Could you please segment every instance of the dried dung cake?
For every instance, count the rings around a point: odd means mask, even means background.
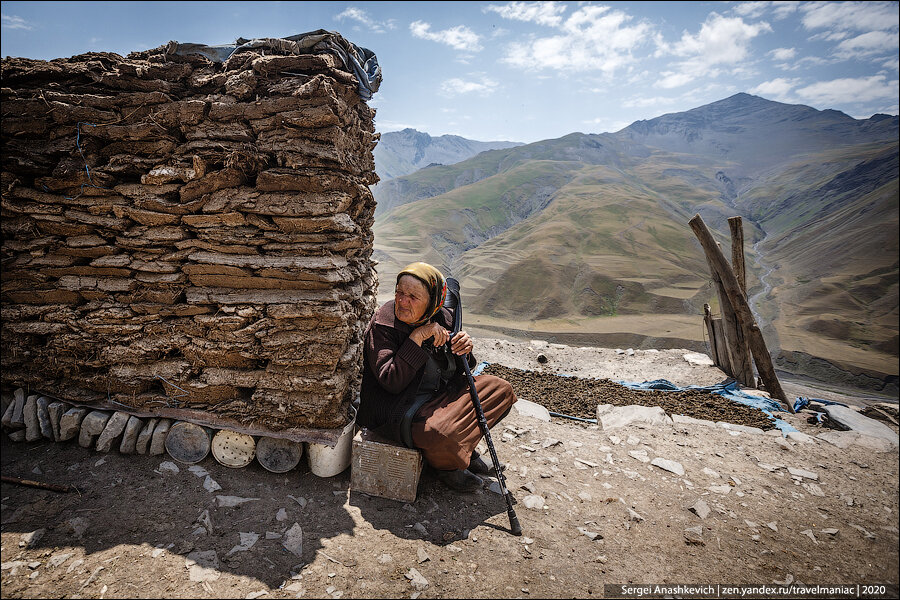
[[[96,52],[49,61],[14,58],[2,59],[2,377],[4,388],[22,385],[59,399],[147,414],[218,419],[265,431],[343,427],[360,379],[363,330],[374,309],[376,280],[372,259],[374,200],[368,186],[377,182],[372,151],[377,141],[374,125],[357,61],[359,49],[334,33],[320,31],[284,39],[240,40],[225,54],[222,48],[174,43],[126,56]],[[369,52],[365,66],[378,65]]]

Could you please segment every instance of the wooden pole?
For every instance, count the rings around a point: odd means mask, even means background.
[[[746,299],[742,293],[735,275],[700,215],[696,214],[689,223],[705,252],[708,260],[718,273],[723,287],[745,333],[752,353],[763,382],[771,396],[784,402],[791,413],[795,412],[792,403],[788,401],[775,373],[773,365],[760,329],[756,323]]]
[[[0,476],[3,482],[13,483],[25,486],[48,490],[57,492],[66,493],[75,490],[75,487],[65,484],[54,484],[26,479],[10,476]]]
[[[732,244],[732,266],[739,285],[745,297],[747,293],[745,263],[744,242],[742,219],[739,215],[728,219],[731,234]]]
[[[725,341],[723,354],[727,355],[731,369],[729,375],[746,387],[755,387],[751,358],[743,329],[733,307],[733,303],[729,299],[721,278],[715,266],[708,260],[709,267],[712,278],[718,292]]]
[[[715,333],[713,328],[711,310],[709,304],[704,304],[704,324],[709,338],[711,358],[713,359],[716,366],[722,367],[718,358],[718,353],[716,345]]]

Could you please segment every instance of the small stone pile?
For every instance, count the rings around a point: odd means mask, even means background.
[[[342,55],[331,50],[344,39],[332,33],[316,45],[274,40],[242,45],[222,62],[201,53],[180,52],[177,43],[123,56],[94,52],[52,62],[10,57],[2,60],[2,381],[5,389],[21,386],[52,399],[129,411],[134,414],[186,418],[265,431],[344,426],[360,379],[362,332],[374,309],[376,279],[372,259],[374,200],[367,186],[377,182],[372,151],[377,141],[371,108],[360,98],[358,77]]]

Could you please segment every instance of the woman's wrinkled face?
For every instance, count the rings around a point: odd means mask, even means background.
[[[429,296],[427,288],[421,281],[411,275],[404,275],[399,280],[395,289],[395,316],[401,321],[408,324],[413,324],[422,318],[429,304]]]

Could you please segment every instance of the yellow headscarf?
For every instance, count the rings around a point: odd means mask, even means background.
[[[410,275],[421,281],[427,288],[429,295],[429,304],[420,320],[413,324],[417,326],[428,322],[438,311],[443,305],[446,295],[446,283],[444,278],[440,271],[429,264],[422,262],[415,262],[407,266],[397,274],[397,283],[403,275]]]

